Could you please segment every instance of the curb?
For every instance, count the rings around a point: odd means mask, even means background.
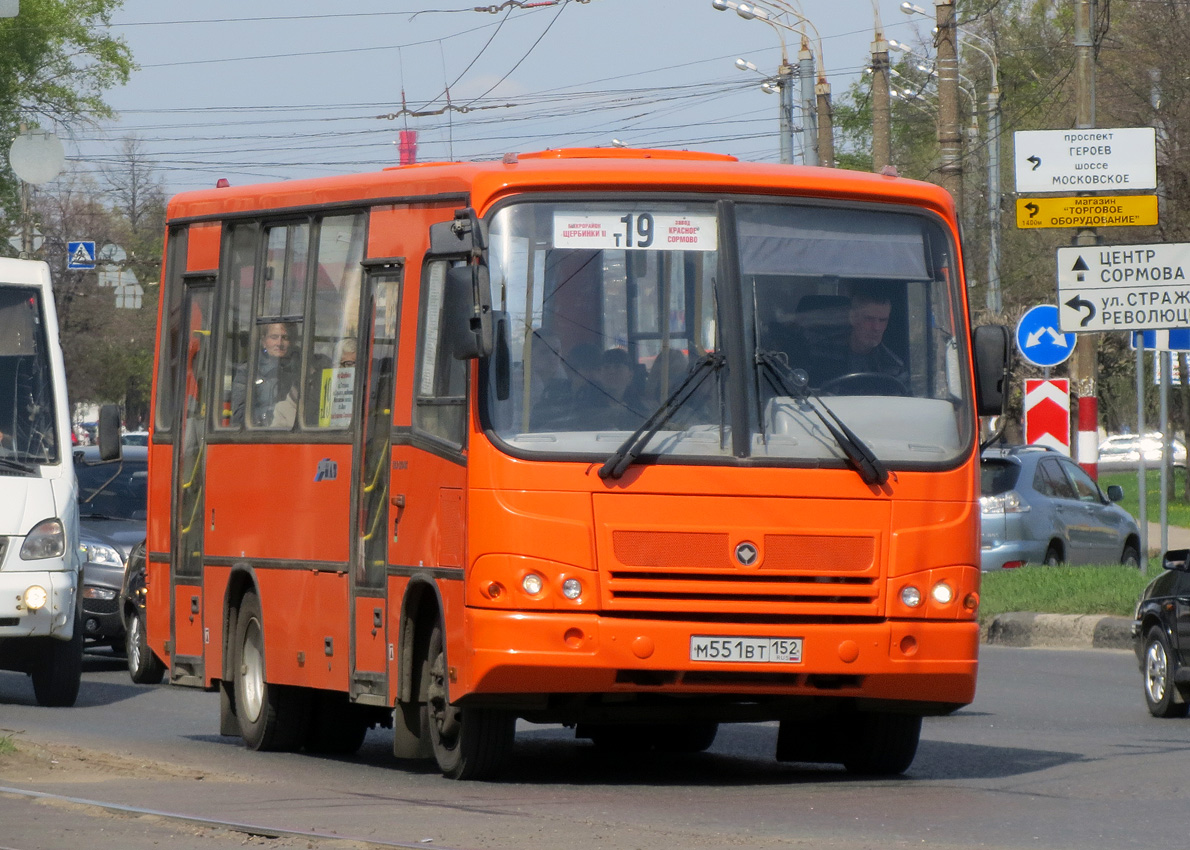
[[[981,628],[981,642],[992,645],[1023,647],[1119,649],[1132,649],[1132,619],[1099,615],[1066,615],[1025,612],[999,614]]]

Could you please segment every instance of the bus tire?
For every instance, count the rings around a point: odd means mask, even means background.
[[[77,605],[72,639],[65,641],[49,638],[41,639],[41,651],[32,666],[31,675],[35,698],[38,705],[48,707],[69,707],[75,704],[80,688],[84,642],[81,603]]]
[[[308,726],[310,697],[306,689],[269,683],[266,678],[264,633],[260,602],[255,592],[248,591],[242,599],[236,625],[234,680],[234,692],[241,737],[250,749],[268,751],[295,751],[304,743]]]
[[[515,715],[492,709],[458,707],[450,703],[444,642],[441,625],[436,625],[427,646],[425,670],[427,674],[423,735],[428,736],[438,767],[446,778],[480,780],[494,777],[512,745],[515,734]]]
[[[128,669],[132,681],[137,684],[159,684],[165,674],[165,665],[148,647],[144,616],[140,610],[133,610],[126,621],[125,644],[125,651]]]
[[[851,773],[873,776],[890,776],[902,774],[913,762],[920,737],[921,717],[917,715],[886,712],[857,713],[853,718],[843,760],[844,767]]]

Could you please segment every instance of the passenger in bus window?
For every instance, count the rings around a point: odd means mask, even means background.
[[[852,292],[847,318],[846,338],[834,345],[812,352],[809,371],[812,386],[825,387],[838,385],[844,377],[855,375],[885,376],[889,387],[899,386],[905,392],[909,376],[905,362],[885,344],[884,337],[892,310],[892,301],[888,292],[874,285],[859,285]]]
[[[535,429],[552,428],[566,415],[569,404],[569,390],[561,352],[561,342],[555,334],[536,330],[531,336],[529,380],[531,404],[531,427]]]
[[[643,417],[643,381],[640,369],[627,350],[620,348],[611,348],[602,353],[594,384],[585,387],[576,400],[576,414],[582,428],[623,430],[637,428]]]
[[[285,323],[272,323],[263,328],[252,394],[252,424],[256,426],[284,428],[292,427],[296,416],[299,388],[300,353],[293,344],[296,334],[293,326]],[[232,392],[232,424],[237,425],[243,424],[247,398],[248,364],[240,364],[233,377]]]

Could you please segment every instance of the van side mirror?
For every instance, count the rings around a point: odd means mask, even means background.
[[[485,265],[469,264],[448,267],[446,277],[445,332],[449,338],[450,349],[456,359],[464,360],[486,358],[492,353],[493,341],[491,295],[489,273]]]
[[[1008,329],[1001,325],[977,326],[973,331],[972,339],[975,376],[977,413],[981,416],[996,416],[1002,414],[1007,390],[1009,343]]]
[[[100,459],[105,461],[117,459],[121,453],[120,415],[118,405],[108,404],[101,407],[99,413],[97,433],[97,442],[99,449]]]

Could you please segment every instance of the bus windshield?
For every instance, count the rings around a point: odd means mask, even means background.
[[[39,289],[31,287],[0,285],[0,435],[0,457],[16,464],[50,464],[59,462],[59,449],[55,424],[55,403],[51,369],[44,325],[44,313]],[[0,474],[10,474],[18,467],[0,464]]]
[[[486,361],[485,418],[498,443],[516,455],[610,455],[640,428],[641,458],[667,462],[736,462],[823,466],[844,465],[848,456],[827,420],[837,416],[884,464],[906,468],[952,463],[970,448],[974,430],[956,249],[940,218],[902,207],[740,199],[731,203],[632,200],[621,202],[524,202],[502,207],[490,219],[490,262],[496,323],[496,353]]]

